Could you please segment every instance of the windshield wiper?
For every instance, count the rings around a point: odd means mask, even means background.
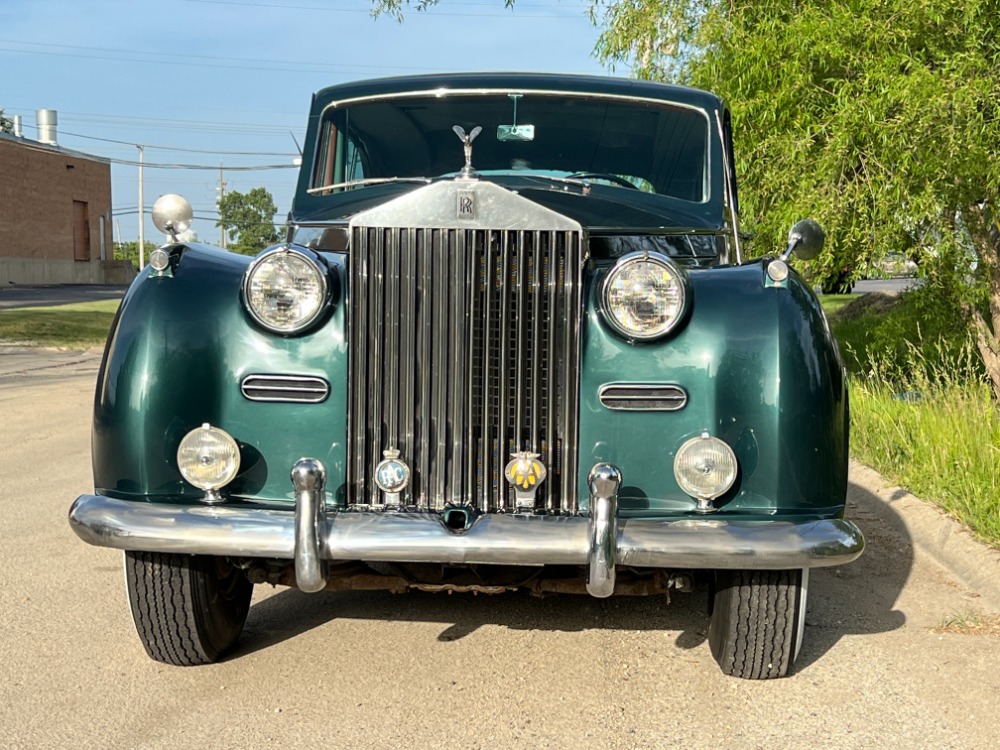
[[[386,177],[384,178],[368,178],[336,183],[309,189],[305,192],[309,194],[315,194],[341,188],[346,188],[398,182],[411,182],[428,184],[432,182],[432,178],[422,177]]]

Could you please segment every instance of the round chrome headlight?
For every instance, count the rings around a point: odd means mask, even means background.
[[[240,463],[239,449],[235,440],[224,431],[207,423],[191,431],[181,440],[177,454],[177,462],[179,470],[184,479],[197,488],[211,492],[217,490],[231,482],[238,472]]]
[[[603,310],[607,321],[617,332],[630,340],[650,340],[666,335],[678,324],[684,312],[686,300],[686,286],[679,270],[663,255],[652,253],[632,253],[622,257],[607,275],[603,285]]]
[[[244,283],[244,297],[249,312],[261,325],[275,332],[288,334],[302,331],[318,319],[326,307],[328,285],[326,273],[317,260],[306,253],[286,246],[267,251],[257,258],[248,269]]]
[[[704,432],[700,437],[693,438],[684,443],[678,451],[674,461],[674,473],[679,486],[686,493],[696,498],[712,500],[722,495],[732,487],[737,475],[738,464],[734,453],[727,443]]]

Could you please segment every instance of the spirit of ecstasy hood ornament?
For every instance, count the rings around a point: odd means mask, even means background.
[[[453,130],[462,141],[464,145],[465,165],[461,171],[461,176],[467,178],[474,176],[476,171],[471,166],[472,152],[472,144],[475,139],[482,131],[482,127],[477,126],[467,135],[463,127],[459,125],[454,125]]]

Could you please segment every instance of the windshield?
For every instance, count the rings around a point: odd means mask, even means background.
[[[320,132],[319,147],[311,181],[313,190],[343,183],[388,178],[434,177],[458,172],[465,165],[465,148],[455,126],[470,135],[477,127],[483,128],[471,144],[471,165],[481,174],[533,175],[548,178],[578,178],[701,204],[709,199],[708,180],[709,119],[701,110],[664,103],[527,92],[514,94],[501,92],[488,94],[421,95],[371,101],[326,110]]]

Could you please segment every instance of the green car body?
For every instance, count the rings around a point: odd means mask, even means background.
[[[70,513],[72,526],[87,542],[125,549],[130,598],[144,644],[154,659],[181,664],[210,662],[234,642],[245,617],[250,582],[280,582],[311,590],[354,586],[448,590],[588,591],[595,596],[688,589],[696,573],[713,579],[712,652],[727,673],[749,678],[785,675],[799,645],[809,568],[850,562],[864,549],[860,531],[844,518],[849,432],[847,390],[839,353],[815,295],[782,257],[742,262],[729,118],[723,102],[707,92],[643,82],[564,76],[481,74],[386,79],[326,88],[313,99],[300,179],[289,222],[289,251],[322,276],[316,314],[297,330],[275,331],[250,299],[254,271],[266,262],[192,243],[169,243],[159,267],[144,270],[127,293],[112,328],[97,386],[93,439],[95,494],[81,496]],[[667,268],[680,301],[665,333],[631,335],[613,320],[608,280],[625,265],[651,262]],[[185,579],[230,591],[225,627],[194,629],[192,657],[172,656],[181,635],[162,637],[142,602]],[[218,490],[191,485],[177,464],[181,440],[205,423],[233,437],[239,451],[239,471]],[[737,466],[724,487],[695,497],[679,478],[679,450],[708,439],[721,442]],[[283,380],[322,384],[317,398],[259,399],[255,377],[275,389]],[[740,635],[739,606],[763,591],[788,605],[779,615],[751,612],[753,635]],[[382,452],[410,481],[395,496],[369,475]],[[538,486],[519,485],[517,458],[541,462]],[[194,596],[185,611],[200,623],[212,606]],[[626,292],[646,316],[645,290]],[[744,657],[766,643],[766,665]],[[548,240],[533,222],[553,222]],[[478,112],[487,130],[473,133]]]

